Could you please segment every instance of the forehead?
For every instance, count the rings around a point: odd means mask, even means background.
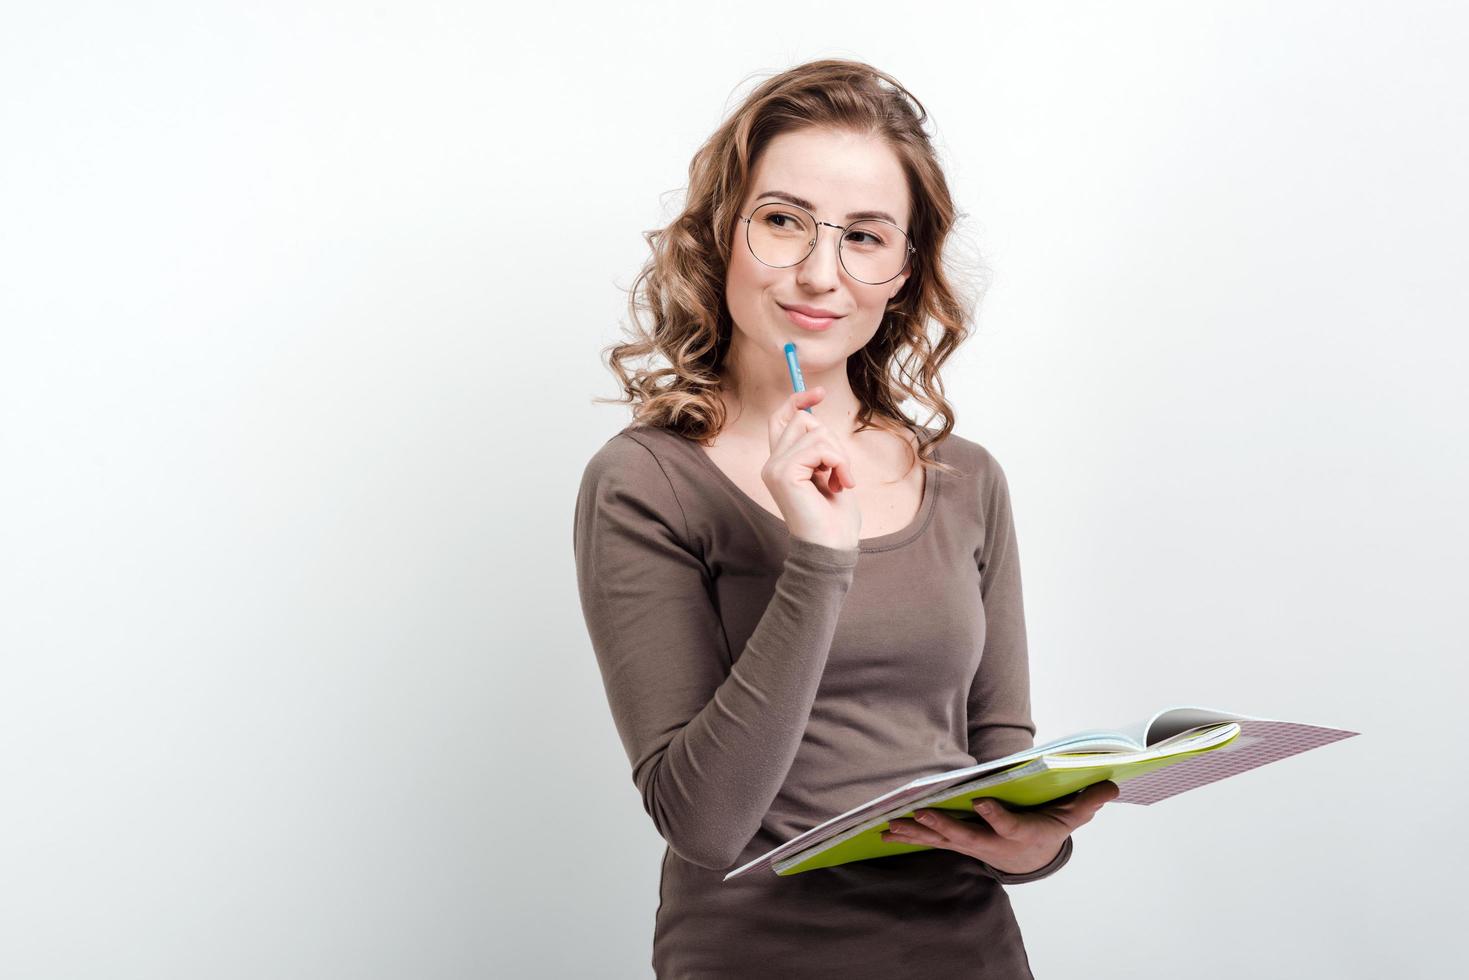
[[[879,211],[890,213],[901,227],[908,227],[909,201],[906,177],[895,152],[879,139],[855,133],[808,129],[781,134],[767,145],[755,167],[748,196],[750,200],[769,191],[779,191],[810,201],[818,218],[837,221],[852,212]]]

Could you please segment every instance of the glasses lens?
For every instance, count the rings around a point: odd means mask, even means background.
[[[896,225],[880,220],[866,220],[849,225],[841,243],[841,260],[848,273],[854,278],[869,284],[877,284],[889,281],[898,275],[906,262],[908,239]]]
[[[818,231],[810,215],[803,210],[783,203],[766,203],[752,213],[748,228],[748,240],[751,251],[760,262],[773,267],[789,267],[800,263],[812,252]],[[901,272],[907,260],[908,239],[898,226],[879,220],[865,220],[853,224],[846,231],[840,244],[841,261],[848,274],[865,284],[887,283]]]
[[[799,209],[780,203],[771,203],[760,206],[753,212],[748,228],[748,239],[752,253],[764,264],[776,267],[785,267],[798,264],[810,253],[817,232],[810,216]]]

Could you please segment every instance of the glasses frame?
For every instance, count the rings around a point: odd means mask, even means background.
[[[755,207],[749,216],[739,215],[739,221],[745,224],[747,247],[754,258],[763,265],[772,268],[791,268],[798,266],[813,254],[820,237],[820,227],[824,225],[838,230],[844,234],[838,239],[837,251],[839,263],[846,274],[858,282],[868,285],[882,285],[895,279],[909,268],[912,255],[916,253],[916,249],[907,233],[895,224],[879,218],[863,218],[844,226],[822,221],[805,208],[782,201],[763,202]],[[809,243],[807,253],[794,263],[782,266],[772,265],[759,258],[749,240],[754,214],[762,208],[773,206],[790,208],[800,211],[810,218],[816,228],[815,234]],[[874,222],[888,225],[904,238],[906,249],[903,262],[897,272],[887,280],[871,283],[852,274],[846,266],[842,248],[846,231],[856,224]]]

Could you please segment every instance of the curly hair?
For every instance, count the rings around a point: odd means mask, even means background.
[[[734,325],[723,295],[734,229],[752,175],[764,149],[780,134],[811,127],[853,132],[883,141],[894,151],[905,174],[912,206],[909,235],[915,247],[910,278],[888,306],[874,338],[846,361],[849,382],[859,404],[857,432],[875,428],[915,437],[920,449],[914,462],[927,468],[951,469],[933,458],[933,450],[954,428],[951,408],[945,398],[938,370],[965,339],[987,270],[980,264],[964,300],[942,258],[954,250],[950,235],[959,216],[924,122],[929,118],[922,104],[892,77],[862,62],[829,59],[808,62],[767,78],[737,107],[692,157],[683,210],[667,227],[642,233],[652,252],[630,290],[631,339],[603,349],[604,360],[619,379],[624,395],[595,401],[633,404],[634,423],[672,429],[707,446],[725,425],[722,370]],[[930,439],[902,411],[901,404],[909,397],[943,421]],[[628,366],[660,355],[668,366]],[[642,314],[651,315],[651,327],[643,326]]]

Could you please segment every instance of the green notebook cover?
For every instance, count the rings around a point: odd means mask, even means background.
[[[1117,802],[1147,805],[1361,733],[1349,730],[1253,716],[1195,705],[1177,705],[1157,711],[1144,721],[1118,728],[1090,728],[969,767],[920,776],[827,819],[725,874],[725,880],[762,871],[783,876],[860,861],[932,849],[926,845],[880,839],[894,818],[911,817],[920,809],[943,809],[958,819],[979,821],[972,802],[981,797],[997,798],[1014,810],[1048,805],[1106,779],[1120,785]]]
[[[918,809],[942,809],[959,819],[981,821],[973,806],[974,801],[988,796],[1020,809],[1048,804],[1104,780],[1122,782],[1222,747],[1237,739],[1240,730],[1236,730],[1218,743],[1199,749],[1131,763],[1108,762],[1116,753],[1058,753],[1014,766],[982,781],[991,785],[965,788],[937,802],[921,803],[874,826],[849,832],[774,865],[777,875],[786,876],[852,862],[931,849],[929,845],[883,840],[880,835],[889,828],[891,819],[912,818]],[[1099,758],[1095,765],[1075,765],[1087,755]]]

